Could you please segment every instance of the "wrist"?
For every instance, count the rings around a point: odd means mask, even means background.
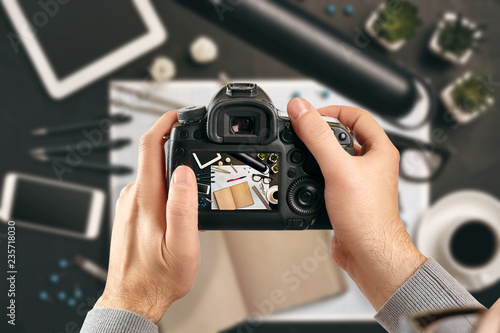
[[[351,252],[349,260],[346,264],[346,271],[358,286],[368,300],[377,311],[381,308],[394,292],[406,282],[423,264],[427,259],[423,254],[419,252],[412,242],[404,228],[390,237],[381,237],[366,243],[370,247],[360,248]]]
[[[143,301],[148,299],[147,298],[136,300],[128,297],[124,298],[116,296],[111,296],[105,293],[97,300],[93,308],[112,308],[126,310],[137,314],[149,320],[157,325],[170,305],[170,303],[160,304],[148,304]]]

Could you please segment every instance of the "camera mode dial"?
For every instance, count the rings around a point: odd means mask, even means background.
[[[200,120],[204,118],[207,112],[206,107],[202,105],[194,105],[196,106],[191,106],[185,107],[179,110],[178,109],[177,115],[179,123],[183,125],[185,124],[189,124],[200,121]]]

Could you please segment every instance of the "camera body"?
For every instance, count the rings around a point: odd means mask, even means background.
[[[174,124],[166,145],[168,176],[169,181],[176,167],[180,165],[189,165],[196,174],[198,184],[199,230],[282,230],[331,229],[324,202],[324,180],[319,167],[313,156],[295,134],[287,114],[276,109],[264,91],[254,83],[229,83],[218,92],[207,106],[189,106],[178,111],[178,122]],[[349,129],[333,118],[324,117],[341,145],[349,154],[354,155],[353,139]]]

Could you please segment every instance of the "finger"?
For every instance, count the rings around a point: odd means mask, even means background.
[[[363,146],[367,146],[368,149],[385,148],[392,147],[393,145],[382,128],[369,112],[355,107],[343,106],[326,106],[317,110],[320,114],[336,118],[343,124],[351,129],[355,134],[356,140]]]
[[[355,156],[359,156],[363,154],[361,152],[362,148],[362,147],[356,144],[354,144],[355,152]]]
[[[174,172],[169,188],[167,204],[167,217],[166,240],[167,247],[180,258],[188,257],[197,254],[199,250],[198,227],[198,199],[196,179],[193,171],[188,166],[179,166]]]
[[[149,198],[165,197],[165,176],[164,172],[165,168],[164,143],[163,136],[169,134],[172,126],[177,120],[177,111],[171,111],[164,114],[141,138],[139,152],[139,163],[137,181],[137,187],[141,190],[141,194]]]
[[[308,102],[304,99],[300,98],[294,98],[288,103],[287,110],[294,130],[301,140],[313,155],[324,172],[334,164],[338,163],[349,156],[337,141],[332,130],[328,124],[321,116],[319,112]]]

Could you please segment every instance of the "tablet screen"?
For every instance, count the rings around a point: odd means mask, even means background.
[[[71,0],[61,1],[60,5],[58,1],[42,0],[18,0],[18,1],[28,20],[37,30],[36,36],[50,63],[55,73],[59,79],[63,79],[69,75],[94,61],[141,36],[147,33],[147,28],[139,14],[132,0]]]

